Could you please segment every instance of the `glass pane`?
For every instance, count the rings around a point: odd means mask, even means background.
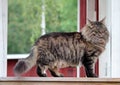
[[[44,4],[45,6],[45,15],[46,29],[46,33],[52,32],[56,32],[58,31],[63,32],[68,31],[66,32],[72,31],[76,31],[77,29],[77,0],[43,0],[8,0],[8,54],[17,54],[28,53],[31,47],[34,42],[41,34],[41,29],[42,31],[41,25],[42,17],[41,19],[42,11],[42,5]],[[42,2],[44,1],[44,3]]]

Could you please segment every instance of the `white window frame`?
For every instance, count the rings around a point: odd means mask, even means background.
[[[110,17],[111,21],[110,19],[111,23],[110,21],[111,25],[110,25],[112,29],[111,31],[112,39],[111,45],[112,47],[111,53],[112,51],[111,56],[111,76],[116,78],[120,78],[120,66],[119,68],[120,62],[120,3],[119,5],[120,1],[120,0],[109,0],[111,1],[110,6],[112,7],[108,8],[109,10],[111,8],[110,15],[111,13]]]
[[[102,72],[102,70],[105,70],[103,71],[104,72],[99,74],[103,74],[100,76],[104,77],[119,78],[120,78],[120,66],[119,68],[120,62],[120,4],[119,6],[120,0],[99,0],[100,2],[99,1],[101,9],[100,10],[100,16],[101,14],[100,18],[102,18],[104,14],[105,16],[106,14],[106,24],[108,29],[110,33],[110,37],[109,41],[110,40],[107,46],[108,48],[107,47],[106,52],[108,52],[106,56],[103,57],[105,58],[101,58],[100,63],[100,71]],[[105,5],[106,2],[106,7]]]
[[[80,32],[80,0],[77,0],[77,4],[78,2],[77,7],[77,31]],[[77,68],[77,78],[81,77],[80,76],[80,66],[75,67]]]
[[[106,19],[107,20],[106,23],[107,26],[109,31],[110,31],[110,42],[108,43],[106,52],[107,52],[107,55],[106,54],[105,52],[104,57],[103,59],[101,56],[99,64],[101,66],[99,67],[100,71],[98,72],[104,72],[102,73],[104,74],[100,73],[100,77],[120,77],[120,69],[118,65],[120,65],[120,51],[119,53],[120,49],[120,43],[119,45],[120,39],[120,37],[119,39],[120,35],[119,31],[120,29],[120,9],[119,9],[120,7],[119,2],[120,4],[120,0],[106,0],[106,5],[105,9],[106,13],[105,14],[107,16]],[[0,77],[6,77],[7,75],[7,28],[8,22],[7,24],[8,19],[7,21],[8,10],[7,7],[8,9],[8,0],[0,0]],[[99,9],[100,14],[99,14],[100,16],[99,17],[100,19],[103,18],[104,15],[101,14],[104,14],[103,11],[102,9]],[[100,2],[98,3],[105,3],[105,0],[99,0]],[[102,66],[103,64],[103,60],[105,60],[105,66],[106,67]],[[103,4],[98,4],[101,6],[99,6],[100,8],[103,7]],[[12,57],[8,57],[9,60]],[[105,59],[107,60],[104,59],[106,56],[108,57]],[[116,16],[117,15],[119,16]],[[16,58],[17,60],[17,57]]]
[[[7,36],[8,22],[7,24],[8,20],[8,0],[0,0],[0,48],[1,46],[0,51],[1,49],[0,54],[0,59],[1,57],[0,62],[0,68],[3,68],[1,69],[0,70],[0,77],[7,77],[7,59],[16,59],[25,58],[30,54],[7,54]],[[77,29],[79,33],[80,30],[80,23],[79,25],[80,19],[80,0],[78,0],[78,16],[77,14],[78,18],[77,20],[78,24],[77,22]],[[78,66],[77,68],[77,76],[78,78],[80,74],[80,70]]]
[[[8,15],[7,10],[8,6],[7,8],[8,4],[7,6],[7,0],[0,0],[0,77],[6,77],[7,75],[7,23],[8,19],[7,21],[7,13]]]
[[[110,34],[109,41],[107,44],[106,48],[102,55],[100,57],[99,62],[100,60],[99,65],[99,71],[100,77],[103,77],[101,78],[106,77],[111,77],[111,70],[110,72],[111,66],[110,67],[111,62],[110,64],[111,60],[111,53],[110,55],[111,49],[111,37],[110,39],[111,35],[111,31],[110,22],[109,17],[110,19],[110,13],[107,13],[112,9],[109,8],[108,10],[108,8],[110,1],[108,0],[99,0],[99,20],[100,20],[106,17],[105,21],[105,25],[106,25]]]

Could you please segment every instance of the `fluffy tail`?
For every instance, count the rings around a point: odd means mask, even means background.
[[[38,55],[37,48],[35,45],[32,49],[31,53],[30,54],[26,59],[22,59],[18,60],[18,61],[14,67],[14,74],[17,76],[19,76],[31,69],[36,63],[37,55]]]

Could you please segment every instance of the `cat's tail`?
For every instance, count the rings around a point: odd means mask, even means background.
[[[36,63],[37,55],[38,57],[38,51],[36,46],[35,45],[32,49],[30,54],[27,58],[18,60],[18,61],[14,67],[14,74],[17,76],[19,76],[31,69]]]

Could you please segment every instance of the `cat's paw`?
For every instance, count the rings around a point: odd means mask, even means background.
[[[41,78],[42,77],[47,77],[47,75],[46,74],[42,74]]]
[[[47,77],[47,75],[45,74],[38,74],[39,77]]]
[[[97,78],[99,77],[95,74],[90,74],[88,75],[86,76],[88,77],[92,77]]]
[[[99,77],[95,74],[91,77],[95,77],[97,78]]]
[[[62,75],[61,73],[59,77],[64,77],[63,73]]]

